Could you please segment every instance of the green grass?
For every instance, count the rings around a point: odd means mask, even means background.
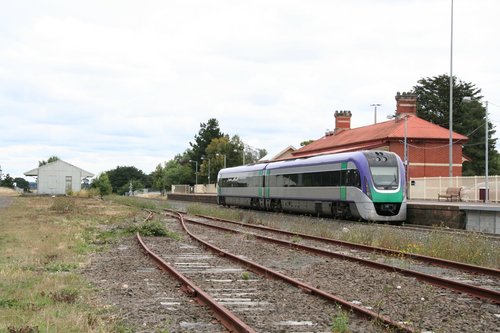
[[[348,333],[350,332],[349,327],[349,314],[346,312],[341,310],[339,314],[332,318],[332,322],[330,328],[331,328],[331,332],[336,333]]]
[[[148,209],[152,210],[161,209],[167,209],[172,207],[166,200],[151,200],[139,197],[129,196],[108,195],[103,198],[106,200],[115,203],[143,209]]]
[[[250,278],[250,273],[245,271],[244,273],[243,271],[241,276],[243,280],[248,281]]]

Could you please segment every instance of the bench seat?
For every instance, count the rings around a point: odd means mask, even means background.
[[[455,198],[457,202],[458,201],[461,201],[461,187],[448,187],[445,194],[438,194],[438,200],[439,202],[441,198],[443,198],[450,201],[454,201]]]

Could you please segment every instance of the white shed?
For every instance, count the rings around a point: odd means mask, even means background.
[[[25,172],[24,175],[29,176],[37,176],[37,189],[38,194],[50,194],[55,195],[68,193],[69,191],[76,192],[80,191],[82,179],[95,176],[93,174],[61,160],[56,160],[56,161],[43,165],[38,168]]]

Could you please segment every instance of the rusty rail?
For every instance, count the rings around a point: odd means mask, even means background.
[[[439,266],[458,269],[469,272],[490,275],[494,277],[500,277],[500,270],[492,268],[468,264],[444,259],[394,250],[366,245],[353,243],[334,239],[305,234],[301,234],[259,225],[253,225],[219,218],[200,215],[195,215],[197,216],[222,222],[244,226],[250,228],[262,230],[279,233],[291,236],[298,236],[304,239],[314,240],[355,249],[383,254],[392,255],[399,257],[409,258],[434,265]]]
[[[159,268],[176,278],[181,284],[181,289],[188,294],[195,298],[198,302],[207,306],[213,311],[214,315],[229,332],[248,333],[255,333],[255,331],[229,310],[220,304],[208,294],[198,287],[190,280],[162,259],[148,248],[138,233],[137,232],[136,238],[139,243],[146,253],[155,261]],[[150,211],[150,214],[146,220],[152,219],[152,214]]]
[[[189,219],[185,219],[187,222],[202,225],[211,228],[235,233],[248,234],[258,239],[269,242],[321,255],[325,256],[359,263],[363,265],[378,269],[382,269],[391,272],[397,272],[403,275],[413,277],[433,285],[468,294],[475,297],[490,301],[500,305],[500,292],[443,278],[427,274],[412,270],[397,267],[369,260],[333,252],[326,250],[268,237],[252,233],[248,233],[236,230]]]
[[[280,280],[284,281],[298,288],[307,293],[315,295],[334,303],[341,305],[344,309],[351,310],[355,313],[363,317],[380,322],[382,324],[392,329],[396,332],[415,332],[412,328],[400,323],[396,322],[385,316],[369,310],[312,286],[278,272],[225,251],[203,240],[190,232],[185,223],[184,216],[176,211],[165,209],[166,212],[180,221],[185,231],[194,239],[203,244],[208,248],[220,256],[227,257],[245,266],[251,270],[257,273]]]

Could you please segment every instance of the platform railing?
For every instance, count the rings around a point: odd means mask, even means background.
[[[408,195],[409,199],[418,200],[437,200],[440,193],[445,193],[448,187],[461,187],[461,193],[460,200],[466,202],[483,202],[485,194],[485,176],[473,176],[471,177],[433,177],[411,178],[408,187]],[[500,203],[500,176],[488,176],[488,183],[489,193],[488,200],[493,203]]]

